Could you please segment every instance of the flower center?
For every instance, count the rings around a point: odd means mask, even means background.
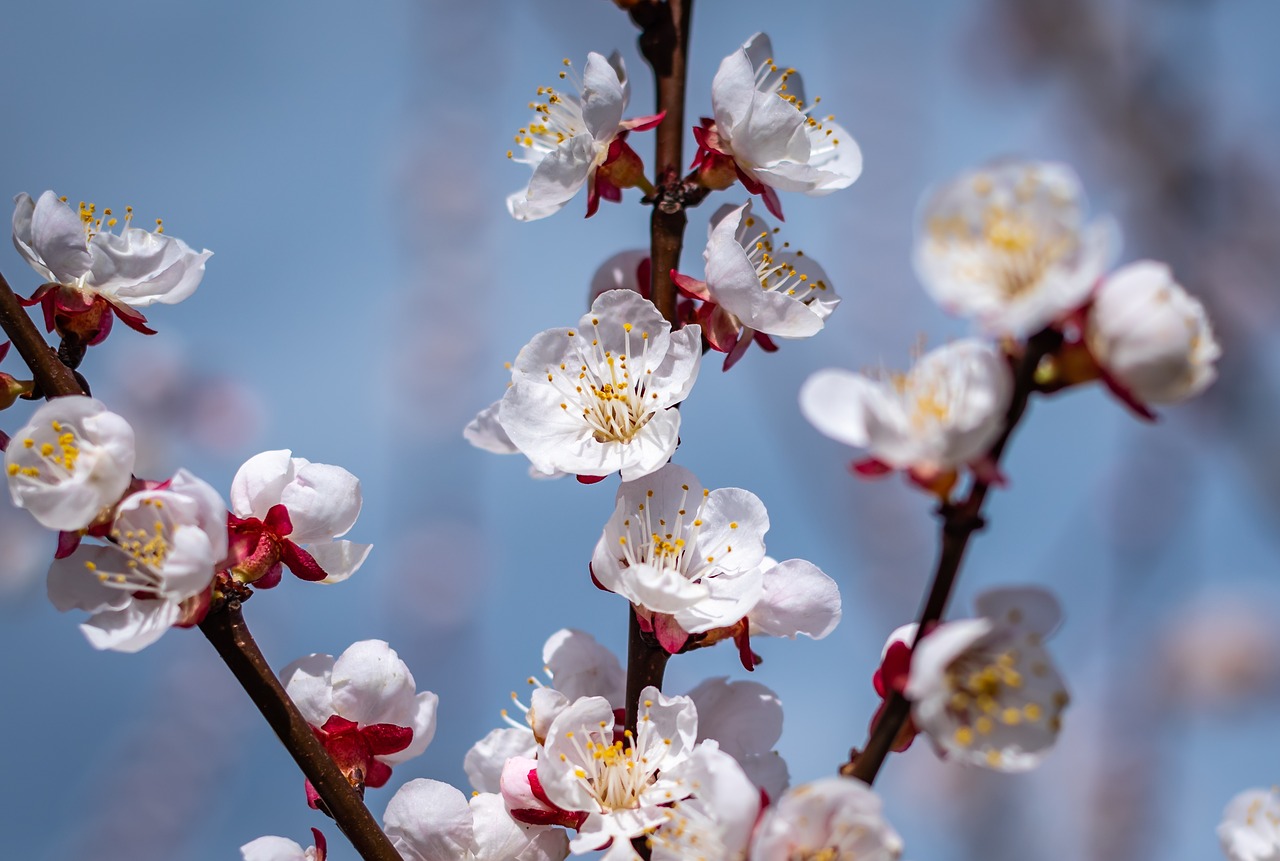
[[[772,235],[779,233],[779,227],[770,231],[761,231],[754,240],[744,239],[743,246],[749,261],[754,267],[762,290],[784,294],[807,305],[814,300],[817,292],[827,290],[828,286],[823,279],[811,280],[807,274],[800,273],[792,262],[777,259]],[[749,216],[743,224],[749,229],[755,226],[756,220]],[[790,251],[790,242],[783,242],[780,249],[784,254]],[[793,251],[796,257],[804,256],[802,251]]]
[[[638,503],[634,513],[623,520],[622,526],[626,533],[618,538],[623,560],[629,566],[644,564],[675,572],[688,579],[696,582],[707,576],[714,576],[722,567],[715,563],[732,552],[732,546],[727,543],[722,547],[705,549],[699,547],[698,537],[705,523],[703,515],[710,492],[704,489],[696,513],[689,519],[687,501],[690,490],[689,485],[683,485],[678,509],[672,523],[665,517],[657,516],[650,504]],[[646,491],[646,500],[653,500],[654,490]],[[737,530],[738,523],[730,522],[730,530]]]
[[[1049,270],[1076,252],[1079,240],[1073,231],[1049,222],[1052,213],[1034,211],[1026,207],[1014,209],[993,202],[983,209],[980,223],[968,221],[962,214],[931,219],[928,227],[931,239],[952,249],[955,276],[963,280],[989,284],[1007,299],[1015,299],[1035,290]],[[1015,194],[1029,202],[1034,192],[1020,186]],[[988,186],[978,184],[979,193]]]
[[[539,86],[536,92],[538,98],[528,103],[528,107],[535,112],[535,118],[525,127],[520,128],[514,138],[515,143],[524,149],[540,156],[550,152],[569,139],[586,130],[580,98],[581,81],[568,58],[562,60],[565,69],[558,74],[561,80],[569,80],[579,92],[579,95],[560,92],[549,86]],[[514,152],[508,151],[507,158],[514,158]]]
[[[947,378],[939,375],[927,376],[914,372],[908,373],[890,373],[885,375],[889,385],[898,397],[913,430],[921,432],[931,426],[942,425],[952,417],[953,403],[963,398],[963,392],[952,391]]]
[[[84,228],[87,240],[91,240],[97,233],[101,232],[104,224],[108,230],[117,226],[118,221],[111,208],[104,208],[99,215],[96,204],[80,201],[78,207],[78,214]],[[133,217],[133,206],[125,206],[124,228],[129,229]],[[156,218],[156,234],[163,234],[163,219]],[[65,204],[69,200],[64,196],[59,199]]]
[[[163,570],[172,548],[172,535],[178,527],[162,499],[150,497],[141,500],[136,508],[121,512],[109,534],[116,546],[127,558],[124,571],[104,571],[91,561],[85,563],[87,569],[94,573],[104,585],[132,592],[151,592],[162,598],[164,590]]]
[[[834,123],[835,117],[832,113],[820,118],[811,115],[821,101],[821,97],[815,97],[811,103],[806,105],[801,97],[788,91],[788,80],[798,72],[793,68],[781,69],[770,57],[756,71],[756,88],[761,92],[773,92],[780,98],[793,106],[804,118],[804,128],[811,145],[810,160],[830,152],[841,143],[839,139],[834,137],[834,129],[826,127],[828,123]]]
[[[641,798],[647,788],[653,783],[672,740],[664,737],[659,745],[652,744],[657,733],[649,712],[653,704],[652,699],[643,702],[644,712],[638,717],[636,736],[629,730],[624,732],[624,740],[604,742],[604,733],[609,724],[601,721],[600,732],[591,732],[584,744],[580,743],[576,734],[567,733],[579,754],[580,765],[575,768],[574,775],[600,805],[604,814],[619,809],[633,809],[641,806]]]
[[[648,390],[648,381],[652,372],[645,361],[649,332],[640,333],[640,358],[632,356],[632,323],[624,323],[623,353],[604,349],[600,342],[599,318],[592,318],[591,323],[595,336],[588,342],[582,334],[570,329],[566,335],[574,345],[566,359],[556,368],[548,368],[547,378],[567,400],[560,407],[567,411],[574,402],[597,442],[629,443],[656,413],[648,403],[659,399],[659,393]]]
[[[38,479],[45,483],[59,484],[74,475],[81,452],[75,428],[55,420],[50,422],[49,429],[52,433],[41,429],[33,436],[24,438],[21,443],[22,451],[19,455],[24,463],[13,462],[7,467],[8,476]]]
[[[997,652],[983,650],[964,653],[946,670],[946,684],[951,693],[946,709],[959,725],[954,732],[954,741],[965,748],[971,746],[978,736],[990,736],[998,724],[1010,727],[1047,720],[1051,729],[1056,731],[1060,725],[1059,711],[1067,704],[1067,694],[1059,690],[1054,692],[1049,702],[1042,702],[1040,696],[1047,692],[1027,683],[1027,672],[1037,678],[1047,676],[1050,668],[1037,657],[1029,660],[1027,655],[1014,647]],[[993,765],[998,765],[1001,757],[1000,750],[993,749],[987,753]]]

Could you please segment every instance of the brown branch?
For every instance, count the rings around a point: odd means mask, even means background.
[[[31,371],[39,389],[46,397],[85,394],[72,370],[62,363],[56,352],[39,332],[1,273],[0,275],[0,326],[12,342]]]
[[[942,519],[940,552],[932,582],[918,617],[917,640],[922,632],[941,620],[954,587],[970,537],[983,526],[982,508],[990,487],[989,482],[975,478],[967,496],[962,502],[945,504],[938,509]],[[1062,333],[1047,328],[1029,340],[1014,368],[1014,391],[1006,413],[1004,430],[988,453],[993,465],[997,463],[1026,409],[1031,393],[1036,390],[1035,371],[1043,357],[1055,351],[1062,342]],[[873,783],[894,742],[910,714],[910,703],[899,693],[893,691],[888,698],[863,750],[854,752],[840,770],[843,775],[859,778],[869,785]]]
[[[655,133],[653,212],[651,218],[651,299],[665,318],[677,327],[677,291],[670,277],[671,270],[678,268],[686,225],[686,184],[681,176],[683,161],[682,147],[685,131],[685,100],[688,41],[693,0],[637,3],[630,9],[631,17],[642,30],[639,40],[641,52],[653,70],[657,97],[657,112],[666,114]]]
[[[654,636],[641,631],[634,608],[628,605],[629,619],[629,636],[628,641],[625,728],[635,732],[637,723],[641,693],[648,685],[661,689],[667,663],[670,655],[656,640]]]
[[[629,15],[641,30],[639,49],[654,72],[657,112],[666,114],[655,131],[655,189],[650,199],[654,206],[651,221],[651,300],[674,329],[682,325],[677,315],[677,292],[669,272],[678,268],[686,225],[686,184],[681,177],[688,41],[693,0],[642,0],[629,6]],[[641,632],[634,608],[628,606],[629,624],[625,727],[635,732],[640,692],[649,685],[660,688],[669,656],[653,636]]]
[[[287,694],[259,649],[244,621],[238,601],[233,600],[209,614],[199,627],[215,648],[318,793],[329,813],[365,861],[401,861],[400,855],[392,845],[355,790],[315,736],[311,728]]]

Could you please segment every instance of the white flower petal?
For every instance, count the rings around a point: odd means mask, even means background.
[[[470,861],[477,846],[474,831],[472,811],[462,793],[451,785],[428,779],[415,779],[402,786],[388,803],[383,818],[385,832],[402,855],[415,861]]]
[[[252,457],[241,466],[233,478],[230,495],[232,511],[236,516],[243,518],[254,517],[263,520],[271,507],[279,503],[284,489],[294,479],[296,466],[307,462],[301,459],[294,459],[289,449],[262,452]]]
[[[361,544],[345,540],[319,542],[306,545],[305,550],[310,553],[317,563],[329,575],[319,582],[327,584],[334,584],[344,581],[357,571],[367,558],[372,548],[371,544]]]
[[[474,790],[484,793],[500,792],[500,780],[503,768],[508,760],[516,757],[533,758],[538,747],[531,731],[514,727],[501,727],[493,730],[470,748],[464,758],[464,769]]]
[[[836,583],[815,565],[803,559],[792,559],[771,565],[768,559],[763,566],[763,596],[748,616],[752,633],[758,632],[770,636],[794,638],[799,633],[815,639],[821,639],[831,632],[841,619],[842,610],[839,589]]]
[[[335,712],[333,701],[332,676],[335,659],[328,654],[312,654],[288,664],[278,675],[286,691],[308,723],[313,726],[322,726]]]
[[[334,664],[331,677],[333,704],[336,713],[363,726],[380,723],[411,727],[419,710],[413,676],[399,656],[385,641],[373,639],[356,642],[347,648]]]

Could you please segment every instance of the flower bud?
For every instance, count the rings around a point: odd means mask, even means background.
[[[1221,353],[1202,305],[1174,280],[1167,265],[1151,261],[1141,261],[1119,269],[1100,283],[1086,325],[1085,340],[1095,359],[1121,387],[1142,403],[1173,403],[1201,393],[1216,377],[1214,363]]]

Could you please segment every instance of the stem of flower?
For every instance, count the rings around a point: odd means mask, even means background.
[[[233,600],[209,613],[199,626],[242,686],[318,793],[329,813],[364,861],[401,861],[400,856],[365,805],[360,795],[352,786],[315,736],[311,728],[287,694],[259,649],[246,625],[238,601]]]
[[[917,638],[942,618],[954,587],[970,537],[983,526],[982,508],[990,486],[989,482],[975,478],[967,496],[962,502],[944,504],[938,509],[942,519],[940,552],[932,582],[918,617]],[[1014,391],[1006,414],[1004,430],[988,452],[991,463],[996,464],[1025,412],[1030,396],[1036,389],[1035,372],[1042,359],[1056,351],[1062,342],[1062,333],[1052,329],[1045,329],[1029,339],[1021,355],[1014,363]],[[873,727],[866,745],[860,752],[855,750],[848,761],[840,766],[840,773],[873,784],[895,740],[910,714],[910,703],[899,693],[893,691],[888,698],[883,711]]]
[[[685,100],[688,41],[693,0],[653,0],[635,4],[628,11],[640,30],[639,49],[653,70],[658,112],[665,112],[665,117],[655,130],[655,188],[650,197],[654,203],[651,221],[651,299],[662,315],[676,327],[680,325],[677,316],[677,290],[670,276],[671,270],[678,269],[687,219],[685,208],[685,184],[680,174],[683,161],[682,147],[685,130]]]
[[[640,628],[634,608],[628,605],[629,619],[629,632],[627,662],[626,713],[625,728],[635,732],[637,723],[641,692],[649,685],[661,689],[667,663],[671,655],[657,642],[653,635],[644,633]]]
[[[47,397],[70,395],[80,395],[84,393],[72,370],[62,363],[57,354],[41,335],[1,273],[0,275],[0,326],[14,345],[32,373],[39,390]]]

